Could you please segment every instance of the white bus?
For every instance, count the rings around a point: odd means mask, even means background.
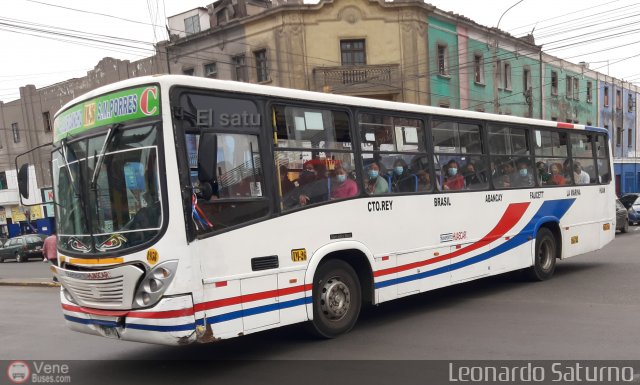
[[[514,270],[525,270],[533,280],[549,279],[557,261],[602,248],[615,237],[615,195],[607,130],[593,127],[303,91],[218,80],[168,75],[132,79],[100,88],[70,102],[55,117],[52,162],[57,218],[59,265],[53,269],[61,284],[62,309],[68,326],[75,331],[119,339],[174,345],[219,340],[309,320],[319,335],[331,338],[351,330],[364,303],[376,304],[417,293]]]

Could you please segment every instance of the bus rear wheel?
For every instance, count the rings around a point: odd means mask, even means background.
[[[557,254],[556,239],[550,230],[544,227],[539,229],[536,238],[534,261],[533,266],[530,267],[527,272],[530,279],[536,281],[543,281],[551,278],[555,270]]]
[[[312,326],[316,334],[324,338],[334,338],[351,330],[355,324],[360,312],[362,299],[360,283],[357,275],[353,268],[345,262],[340,260],[330,260],[320,265],[315,275],[312,292],[313,302],[313,315]]]

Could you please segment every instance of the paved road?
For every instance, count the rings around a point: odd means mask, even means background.
[[[353,332],[334,340],[318,341],[308,338],[303,327],[293,326],[208,345],[198,345],[176,348],[117,341],[70,332],[64,325],[55,288],[0,287],[0,347],[0,359],[164,359],[187,358],[239,359],[452,359],[640,359],[640,333],[637,326],[640,315],[640,256],[638,249],[640,234],[635,228],[632,233],[618,236],[614,242],[602,250],[559,263],[553,280],[541,283],[523,282],[510,275],[489,278],[404,299],[366,310]],[[35,262],[23,265],[41,271],[38,266],[46,264]]]
[[[32,278],[45,278],[51,279],[52,275],[50,272],[48,263],[44,263],[40,260],[32,259],[24,263],[18,263],[14,260],[8,260],[0,264],[0,279]]]

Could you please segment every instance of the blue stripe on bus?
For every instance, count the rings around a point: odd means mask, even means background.
[[[181,331],[191,331],[195,329],[195,323],[184,324],[180,325],[156,325],[134,324],[127,323],[124,327],[126,329],[132,329],[150,331],[166,332]],[[81,318],[65,315],[65,319],[69,321],[86,325],[96,325],[106,327],[122,327],[122,325],[114,321]]]
[[[260,306],[248,309],[245,309],[227,313],[209,317],[206,318],[208,324],[213,324],[250,316],[288,308],[308,304],[312,302],[311,296],[297,299],[268,305]]]
[[[534,236],[537,232],[538,226],[544,218],[559,221],[566,213],[575,201],[575,198],[567,199],[553,200],[544,202],[540,208],[529,222],[518,234],[514,236],[508,241],[492,249],[478,255],[453,264],[420,273],[375,283],[374,288],[378,289],[425,278],[449,272],[486,260],[498,255],[506,252],[527,242],[529,237]]]
[[[125,327],[127,329],[132,329],[148,331],[166,332],[183,331],[191,331],[195,330],[195,323],[191,323],[178,325],[157,325],[135,324],[131,324],[127,323]]]
[[[87,325],[96,325],[108,327],[115,327],[119,326],[117,322],[113,321],[102,320],[94,319],[88,319],[70,316],[68,315],[64,315],[64,318],[69,321]]]

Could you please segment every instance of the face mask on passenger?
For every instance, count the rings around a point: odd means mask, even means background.
[[[458,169],[454,167],[450,167],[449,169],[448,167],[448,174],[451,176],[455,176],[457,173]]]
[[[338,174],[336,177],[338,182],[343,183],[346,179],[346,174]]]
[[[526,169],[520,169],[519,172],[522,177],[523,175],[523,177],[528,175],[528,169],[524,168]]]
[[[369,170],[368,174],[370,178],[370,179],[374,179],[378,177],[379,173],[379,171],[377,170]]]
[[[396,166],[394,169],[394,171],[396,175],[400,175],[404,172],[404,168],[401,166]]]

